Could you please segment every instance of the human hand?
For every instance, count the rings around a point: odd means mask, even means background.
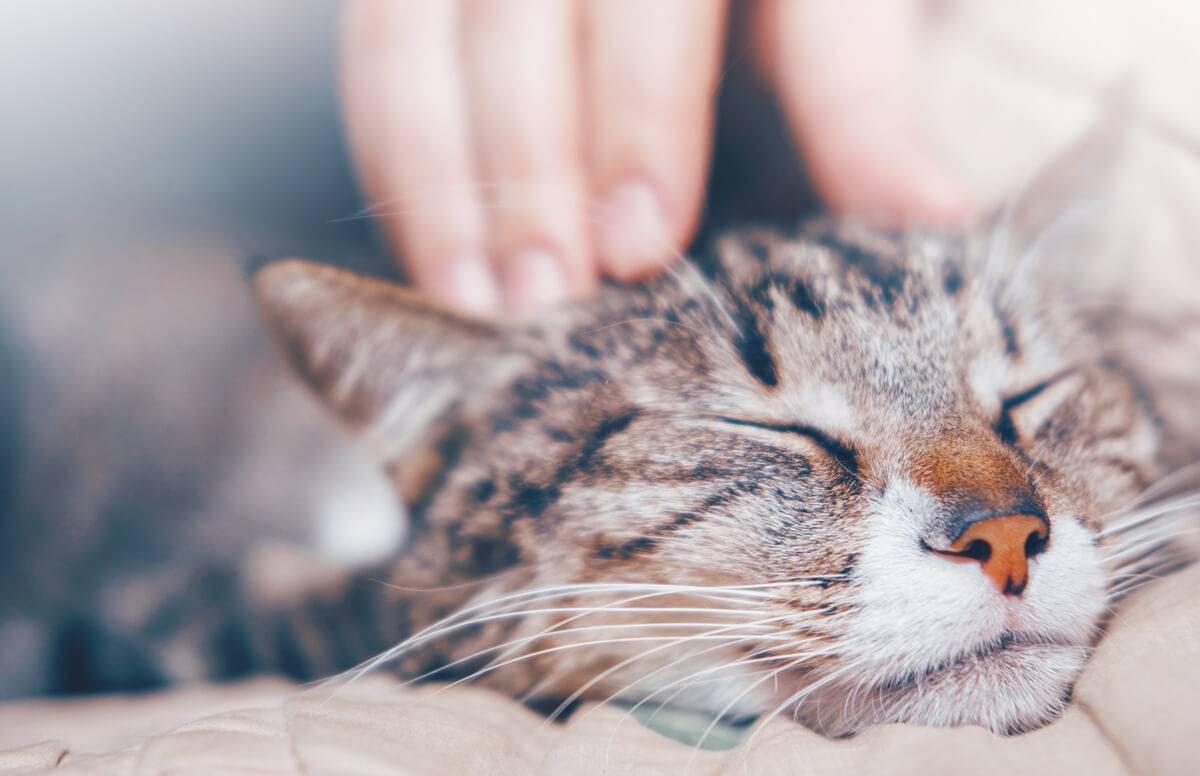
[[[357,0],[346,9],[343,52],[343,99],[351,148],[366,194],[385,234],[418,288],[460,311],[477,315],[537,309],[588,293],[602,275],[633,281],[656,273],[686,243],[697,225],[707,169],[727,7],[722,0]],[[755,9],[752,42],[765,76],[776,91],[819,190],[832,208],[887,222],[918,220],[952,221],[967,217],[970,205],[955,184],[923,150],[910,111],[906,47],[913,11],[906,0],[886,0],[868,5],[827,0],[761,0]]]

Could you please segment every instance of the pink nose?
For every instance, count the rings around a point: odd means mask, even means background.
[[[1045,550],[1049,532],[1045,519],[1034,515],[1019,514],[994,517],[972,523],[951,545],[949,550],[935,552],[949,560],[979,563],[985,574],[1003,595],[1021,596],[1028,583],[1028,559]]]

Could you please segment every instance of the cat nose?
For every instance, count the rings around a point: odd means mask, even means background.
[[[948,550],[933,550],[936,554],[954,561],[978,563],[985,574],[1003,595],[1020,596],[1028,584],[1028,559],[1046,550],[1049,542],[1049,524],[1045,517],[1032,514],[1014,514],[989,517],[969,523],[959,536],[951,542]]]

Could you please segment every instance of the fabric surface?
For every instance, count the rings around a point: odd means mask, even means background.
[[[1200,697],[1200,607],[1200,568],[1193,568],[1147,587],[1125,603],[1076,689],[1075,701],[1062,720],[1029,734],[1004,738],[977,728],[942,729],[895,725],[872,728],[849,740],[827,740],[785,719],[776,719],[739,747],[723,752],[704,751],[664,738],[612,706],[586,706],[563,725],[552,725],[502,696],[474,687],[406,689],[390,679],[375,676],[334,694],[304,690],[277,680],[261,680],[237,686],[199,688],[137,698],[17,702],[0,708],[0,774],[240,774],[304,774],[309,775],[574,773],[705,774],[812,774],[879,773],[902,774],[1158,774],[1187,773],[1195,763],[1200,726],[1193,699]]]

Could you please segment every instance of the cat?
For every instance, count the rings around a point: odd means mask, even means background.
[[[843,735],[875,723],[978,724],[1003,734],[1032,729],[1060,713],[1116,598],[1193,557],[1174,540],[1185,499],[1171,499],[1172,474],[1200,456],[1189,400],[1197,381],[1194,356],[1167,389],[1156,373],[1165,336],[1141,332],[1130,312],[1077,294],[1079,255],[1095,260],[1088,229],[1078,236],[1062,213],[1091,187],[1108,138],[1088,137],[997,216],[967,233],[878,230],[823,216],[792,230],[740,228],[713,242],[711,250],[642,286],[609,286],[597,297],[532,320],[491,323],[452,316],[388,281],[296,259],[258,267],[252,282],[266,323],[302,380],[381,462],[409,518],[402,547],[371,566],[313,581],[314,564],[300,554],[275,554],[272,565],[305,579],[291,589],[238,553],[224,527],[194,519],[201,542],[161,527],[155,550],[197,544],[209,549],[187,567],[164,560],[132,593],[134,645],[71,622],[57,635],[51,687],[70,690],[117,689],[272,671],[310,680],[348,669],[394,671],[406,679],[476,680],[559,716],[580,699],[667,703],[734,719],[787,713],[823,734]],[[261,449],[253,489],[233,488],[214,508],[247,517],[265,503],[263,482],[284,513],[314,499],[312,459],[346,459],[342,443],[292,412],[292,395],[248,371],[240,389],[284,398],[264,402],[277,415],[209,413],[207,425],[263,440],[296,422],[284,445]],[[107,544],[145,559],[133,536],[115,533]],[[147,586],[185,590],[152,606]],[[1067,235],[1047,257],[1045,234]]]
[[[407,505],[411,531],[403,554],[384,571],[389,587],[357,591],[398,641],[363,668],[389,667],[410,678],[470,678],[563,712],[578,699],[670,702],[727,717],[789,715],[827,735],[842,735],[876,723],[976,724],[1002,734],[1029,730],[1059,715],[1114,600],[1145,575],[1165,572],[1191,559],[1163,527],[1175,511],[1130,508],[1172,469],[1152,388],[1106,333],[1121,325],[1111,307],[1071,302],[1032,264],[1060,258],[1036,255],[1071,191],[1090,184],[1111,133],[1097,130],[985,227],[965,234],[877,230],[822,217],[789,234],[749,228],[719,240],[710,254],[639,287],[610,287],[595,299],[531,321],[499,326],[449,315],[392,284],[297,259],[267,266],[253,279],[265,318],[297,372],[330,409],[377,450]]]

